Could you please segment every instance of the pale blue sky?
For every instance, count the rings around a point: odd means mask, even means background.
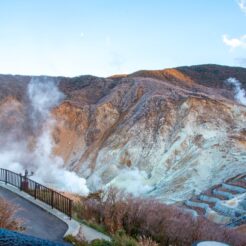
[[[0,0],[0,73],[41,75],[39,74],[73,76],[85,74],[91,74],[99,76],[107,76],[120,73],[129,73],[142,69],[159,69],[187,65],[211,63],[246,66],[246,24],[246,0],[98,0]]]

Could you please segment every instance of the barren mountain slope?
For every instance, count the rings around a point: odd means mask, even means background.
[[[246,68],[235,68],[212,65],[202,66],[186,67],[156,71],[140,71],[130,75],[116,76],[109,78],[99,78],[91,76],[84,76],[73,78],[55,78],[59,83],[60,88],[66,95],[65,100],[53,110],[53,114],[57,120],[53,135],[55,142],[54,152],[64,158],[67,169],[74,170],[87,179],[88,185],[91,190],[99,189],[103,185],[114,184],[136,194],[140,194],[144,196],[153,196],[167,202],[179,201],[188,198],[194,193],[198,193],[226,178],[246,171],[246,107],[234,101],[234,89],[223,82],[229,77],[236,77],[244,86],[246,81]],[[19,124],[19,129],[26,129],[19,134],[30,134],[26,128],[25,114],[17,117],[17,112],[21,114],[21,108],[28,107],[28,102],[25,97],[25,90],[30,77],[10,76],[0,76],[1,98],[0,104],[1,130],[4,125]],[[10,103],[13,108],[6,113],[6,103]]]

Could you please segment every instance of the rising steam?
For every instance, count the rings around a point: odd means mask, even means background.
[[[225,83],[233,86],[233,91],[234,89],[235,96],[234,96],[236,101],[245,106],[246,106],[246,94],[245,89],[243,89],[240,81],[235,78],[231,78],[233,77],[229,78],[225,81]]]
[[[125,168],[121,169],[122,168],[118,169],[114,175],[114,178],[103,186],[103,182],[101,178],[102,174],[100,170],[94,171],[92,175],[87,179],[87,183],[89,186],[91,191],[95,192],[95,191],[103,189],[107,190],[110,187],[115,187],[118,189],[137,197],[144,195],[154,189],[154,185],[150,184],[148,176],[146,172],[138,169],[139,168]]]
[[[54,107],[58,105],[65,96],[59,90],[55,82],[47,78],[39,79],[35,78],[30,81],[27,88],[27,107],[23,109],[20,105],[12,105],[17,103],[12,101],[6,108],[6,112],[0,112],[0,118],[5,119],[15,114],[14,120],[18,122],[16,129],[11,129],[5,130],[5,122],[0,122],[0,132],[3,133],[6,140],[0,149],[0,167],[9,169],[19,173],[27,169],[34,172],[33,179],[44,184],[49,185],[60,190],[78,193],[83,195],[87,195],[89,191],[86,185],[86,180],[80,177],[75,173],[65,169],[63,159],[53,154],[53,150],[54,144],[52,136],[52,132],[56,122],[52,116],[51,111]],[[23,110],[25,115],[24,119],[20,122],[17,120],[22,117],[19,111]],[[31,132],[32,134],[23,133],[27,126],[29,127],[28,132]]]
[[[153,187],[149,184],[148,183],[148,179],[147,174],[145,171],[141,171],[138,169],[123,169],[108,185],[108,186],[112,186],[117,187],[117,188],[133,195],[134,196],[140,196],[145,194],[153,190]]]

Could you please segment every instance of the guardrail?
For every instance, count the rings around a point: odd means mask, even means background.
[[[16,187],[34,197],[34,198],[39,200],[62,212],[70,217],[71,220],[72,214],[72,200],[55,191],[36,182],[26,177],[11,171],[4,169],[0,168],[0,181],[4,181],[6,185],[10,184]]]

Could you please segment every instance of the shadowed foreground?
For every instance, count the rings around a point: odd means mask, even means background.
[[[20,233],[15,232],[3,229],[0,229],[0,245],[5,246],[48,246],[59,246],[68,245],[63,243],[53,242],[48,240],[44,240],[36,237],[24,235]]]

